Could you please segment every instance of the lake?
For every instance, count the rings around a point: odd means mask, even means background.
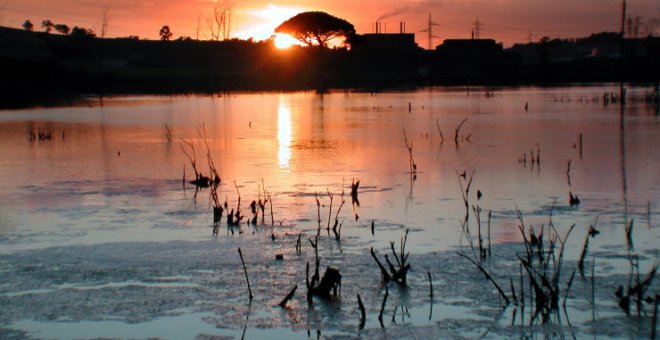
[[[657,107],[644,100],[653,88],[628,86],[626,105],[617,103],[618,85],[497,88],[448,87],[372,93],[359,91],[268,93],[229,93],[201,96],[148,96],[89,98],[69,106],[0,111],[0,333],[3,337],[90,338],[100,337],[233,338],[457,337],[594,336],[609,338],[649,337],[654,304],[645,302],[640,317],[634,309],[629,317],[618,305],[615,289],[629,284],[635,262],[642,279],[658,261],[658,200],[660,196],[660,118]],[[528,283],[518,257],[526,250],[520,228],[522,224],[551,240],[572,230],[565,244],[565,262],[560,282],[563,291],[588,242],[585,276],[576,273],[562,312],[544,322],[534,314]],[[330,265],[342,274],[341,297],[328,302],[317,297],[310,306],[305,297],[305,264],[314,266],[315,252],[310,243],[317,234],[321,273]],[[189,183],[195,176],[186,152],[195,158],[199,172],[209,175],[207,147],[221,179],[216,195],[229,212],[240,207],[245,219],[236,226],[227,226],[226,217],[214,224],[210,188],[197,188]],[[391,256],[390,241],[397,250],[407,230],[408,284],[385,283],[369,249]],[[477,267],[456,253],[462,253],[482,264],[513,299],[510,283],[528,295],[528,308],[505,303]],[[270,198],[252,226],[249,203]],[[238,247],[243,253],[254,297],[250,304]],[[359,292],[366,308],[366,325],[361,327],[356,296]],[[299,288],[286,309],[276,306],[296,284]],[[483,244],[493,255],[478,259],[479,230]],[[351,184],[359,180],[356,201],[351,198]],[[659,289],[656,279],[647,287],[650,296]],[[590,224],[601,233],[589,238]],[[570,204],[570,195],[578,195],[580,204]],[[429,298],[429,272],[435,296]],[[336,219],[339,237],[332,231]]]

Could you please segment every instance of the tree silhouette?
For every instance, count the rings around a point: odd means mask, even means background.
[[[57,24],[55,25],[54,26],[55,30],[65,35],[69,34],[70,30],[69,26],[68,26],[64,24]]]
[[[230,38],[231,22],[233,13],[234,1],[232,0],[217,0],[211,17],[207,18],[207,23],[211,36],[211,40],[226,40]]]
[[[100,36],[101,38],[105,38],[106,32],[107,34],[108,24],[108,20],[109,22],[108,16],[109,6],[106,5],[103,9],[102,12],[101,22],[100,29]]]
[[[25,20],[25,21],[22,26],[25,30],[29,31],[33,31],[34,27],[30,20]]]
[[[70,34],[71,37],[78,38],[92,38],[96,36],[93,30],[75,26],[71,31]]]
[[[50,33],[51,31],[54,27],[54,25],[51,20],[46,19],[42,21],[42,26],[44,29],[46,33]]]
[[[166,25],[162,27],[159,32],[160,38],[163,41],[169,41],[172,36],[171,30],[170,30],[169,26]]]
[[[340,37],[347,39],[355,34],[355,29],[353,25],[347,21],[333,16],[324,12],[303,12],[287,20],[276,28],[274,32],[287,34],[304,43],[309,46],[317,45],[321,47],[325,48],[330,40]]]

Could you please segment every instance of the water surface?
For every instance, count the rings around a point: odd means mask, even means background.
[[[216,333],[231,336],[266,334],[305,338],[320,328],[325,336],[357,334],[355,291],[369,298],[366,337],[383,337],[376,318],[384,291],[369,251],[370,246],[382,253],[409,228],[408,248],[413,254],[410,290],[391,294],[400,306],[417,306],[389,334],[433,334],[440,337],[471,336],[469,323],[477,321],[501,336],[512,335],[496,312],[499,306],[496,294],[482,301],[480,291],[492,289],[472,266],[452,253],[469,247],[460,222],[466,213],[460,190],[473,173],[469,204],[480,207],[485,236],[488,211],[492,211],[491,242],[499,248],[501,260],[513,261],[521,239],[516,212],[520,210],[527,225],[548,225],[550,216],[561,234],[573,223],[576,227],[567,249],[571,262],[577,260],[590,224],[596,223],[601,234],[590,243],[590,261],[596,259],[595,271],[609,284],[601,286],[602,319],[626,320],[611,295],[628,270],[624,221],[635,220],[635,245],[643,272],[657,260],[658,233],[654,227],[660,188],[659,119],[656,108],[641,101],[647,88],[630,88],[628,105],[603,104],[603,93],[617,91],[616,86],[576,86],[552,88],[436,88],[405,92],[258,93],[176,97],[124,97],[92,99],[71,107],[39,108],[0,112],[0,251],[0,303],[13,306],[0,314],[0,333],[23,332],[35,337],[170,336],[175,333],[148,331],[179,323],[186,325],[181,337]],[[220,198],[236,208],[239,190],[245,215],[250,201],[263,198],[264,187],[272,197],[273,215],[268,208],[264,225],[228,229],[223,222],[218,236],[213,235],[209,190],[182,184],[184,175],[191,180],[192,168],[181,149],[183,141],[193,142],[199,169],[208,174],[204,131],[221,178]],[[317,195],[321,203],[321,257],[344,272],[342,303],[310,310],[304,301],[304,263],[314,259],[308,243],[301,255],[293,250],[298,233],[312,238],[318,228]],[[240,245],[249,256],[258,298],[248,309],[244,293],[244,279],[236,252]],[[432,318],[428,317],[426,270],[434,274],[439,295]],[[296,283],[300,287],[289,314],[271,308]],[[326,231],[343,199],[345,203],[337,217],[342,226],[341,243]],[[359,206],[350,200],[350,183],[360,179]],[[411,174],[405,138],[411,143],[417,174]],[[46,314],[25,306],[57,302]],[[50,140],[32,140],[29,135],[40,130],[51,134]],[[596,331],[584,325],[599,322],[586,317],[577,335]],[[569,191],[580,196],[580,206],[569,206]],[[574,314],[579,319],[584,300],[576,297]],[[630,334],[648,334],[645,327],[628,326]],[[475,285],[452,292],[451,284]],[[278,253],[286,254],[284,264],[273,260]],[[397,321],[395,302],[387,312]],[[134,307],[159,301],[158,308]],[[96,309],[78,302],[83,295]],[[445,328],[447,319],[456,319],[455,327]],[[476,225],[474,213],[470,225],[474,237]],[[457,124],[466,120],[455,139]],[[506,271],[497,274],[506,283]],[[169,142],[165,123],[172,133]],[[540,164],[531,163],[540,154]]]

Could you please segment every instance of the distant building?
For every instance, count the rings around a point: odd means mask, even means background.
[[[448,39],[442,42],[444,43],[436,47],[436,51],[441,58],[448,61],[459,61],[465,63],[465,62],[487,60],[496,60],[502,57],[503,53],[503,45],[492,39]]]
[[[398,50],[417,49],[418,47],[415,41],[415,33],[370,33],[368,34],[360,35],[358,43],[354,47],[358,48],[375,49],[383,50],[384,49],[394,49]]]

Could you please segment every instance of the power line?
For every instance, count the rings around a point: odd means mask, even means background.
[[[482,23],[480,21],[478,16],[473,24],[472,39],[480,39],[481,32],[483,31]]]
[[[428,18],[428,25],[427,29],[419,31],[422,32],[426,32],[428,35],[428,48],[429,50],[433,49],[433,38],[438,38],[437,36],[433,35],[433,26],[440,26],[440,25],[432,21],[431,13],[429,13]]]

